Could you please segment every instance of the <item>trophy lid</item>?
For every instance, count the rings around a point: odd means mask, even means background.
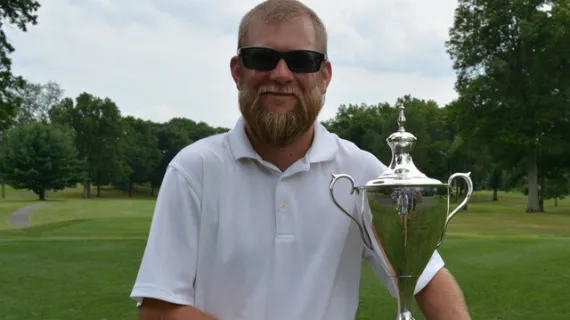
[[[370,181],[366,184],[366,187],[379,186],[431,186],[444,185],[441,181],[434,179],[428,177],[417,168],[414,163],[410,153],[417,139],[413,134],[405,131],[404,125],[406,121],[404,113],[404,107],[401,103],[399,107],[399,115],[397,119],[399,128],[398,131],[390,135],[386,140],[392,152],[392,158],[388,169],[377,178]]]

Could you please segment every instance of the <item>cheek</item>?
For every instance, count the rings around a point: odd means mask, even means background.
[[[301,88],[302,88],[303,92],[308,93],[312,92],[316,89],[321,87],[322,82],[321,77],[320,77],[316,74],[308,74],[306,75],[302,75],[298,76],[296,80]]]
[[[256,88],[260,86],[265,80],[267,77],[267,73],[256,72],[256,71],[245,70],[242,74],[241,79],[241,85],[247,88]]]

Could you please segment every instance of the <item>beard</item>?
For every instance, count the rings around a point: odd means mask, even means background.
[[[316,120],[321,110],[324,99],[318,88],[304,94],[295,87],[287,86],[282,86],[275,84],[268,84],[255,89],[244,89],[239,91],[239,102],[240,110],[250,130],[250,134],[254,135],[256,139],[267,146],[279,148],[289,145],[297,141],[309,130]],[[294,94],[297,98],[296,106],[289,112],[282,114],[272,112],[265,106],[261,102],[261,95],[266,92],[273,92]]]

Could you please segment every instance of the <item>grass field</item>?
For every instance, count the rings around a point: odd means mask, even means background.
[[[102,199],[82,200],[78,191],[72,190],[50,194],[51,205],[39,209],[31,214],[32,228],[12,229],[6,220],[9,214],[17,209],[36,202],[34,197],[12,189],[8,198],[0,201],[0,320],[110,320],[137,319],[135,306],[128,298],[144,247],[154,203],[146,190],[134,200],[117,191],[104,190]],[[525,198],[518,194],[499,194],[500,202],[490,202],[491,194],[483,192],[475,194],[468,211],[460,212],[450,225],[448,236],[440,250],[449,268],[461,284],[474,320],[561,320],[570,318],[569,286],[570,282],[570,200],[559,201],[559,207],[553,207],[553,202],[547,202],[547,214],[523,215]],[[364,264],[361,286],[361,298],[358,319],[395,319],[395,300],[389,296],[378,278]],[[418,312],[417,319],[424,319]]]

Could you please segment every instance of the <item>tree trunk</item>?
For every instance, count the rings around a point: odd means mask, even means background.
[[[462,195],[462,197],[463,195],[462,200],[466,198],[467,196],[468,189],[467,188],[467,184],[465,181],[465,185],[463,189]],[[467,202],[463,208],[464,211],[467,211],[469,206],[469,202],[468,204]]]
[[[498,189],[500,188],[501,176],[502,172],[496,166],[493,170],[491,177],[491,185],[493,192],[493,196],[492,201],[498,201]]]
[[[45,201],[46,199],[46,190],[43,188],[42,188],[38,190],[39,200],[41,201]]]
[[[555,198],[554,201],[554,206],[557,207],[558,205],[558,200],[557,202],[558,198]]]
[[[85,180],[84,185],[84,198],[91,198],[91,185],[89,180]]]
[[[468,187],[466,180],[461,184],[464,185],[464,188],[461,188],[465,191],[461,193],[465,196],[463,197],[466,198],[467,197]],[[467,166],[465,160],[463,164],[464,167],[463,172],[467,172]],[[467,211],[468,209],[468,204],[467,202],[463,208],[464,211]]]
[[[544,176],[541,176],[539,179],[540,183],[539,198],[539,202],[540,212],[544,212],[544,206],[545,188],[545,180]]]
[[[5,183],[2,180],[1,186],[1,190],[2,198],[5,199],[6,197]]]
[[[96,196],[97,198],[101,197],[101,187],[98,183],[97,188],[97,192]]]
[[[540,212],[538,197],[538,178],[537,155],[537,150],[533,149],[529,154],[527,159],[528,161],[528,200],[526,212],[529,213],[535,213]]]
[[[132,197],[133,195],[133,184],[130,180],[128,183],[128,191],[129,197]]]
[[[459,201],[459,197],[460,189],[459,185],[456,178],[455,180],[454,178],[455,182],[454,180],[455,188],[455,203],[458,203]]]
[[[151,186],[151,196],[154,197],[155,195],[155,187],[153,186]]]

